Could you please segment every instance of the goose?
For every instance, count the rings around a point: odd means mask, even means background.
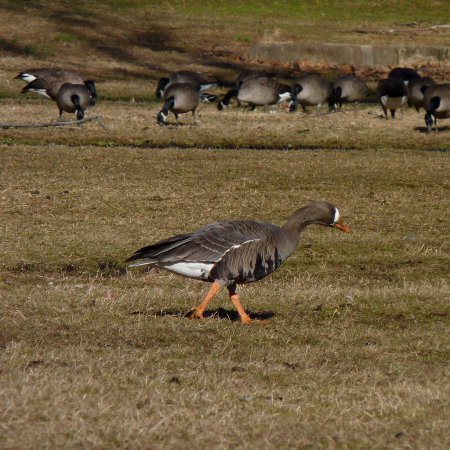
[[[216,79],[208,75],[192,71],[177,71],[169,75],[169,77],[161,78],[158,83],[155,93],[156,99],[163,99],[165,90],[172,84],[177,83],[190,83],[198,87],[201,93],[208,89],[214,87],[217,83]]]
[[[80,84],[64,83],[59,90],[55,98],[60,114],[59,118],[61,121],[62,113],[65,112],[72,113],[76,112],[77,120],[82,120],[84,117],[84,112],[91,103],[91,99],[90,92],[84,84]]]
[[[368,92],[368,88],[365,82],[358,77],[354,75],[345,75],[336,79],[332,84],[334,90],[333,95],[334,101],[341,107],[344,102],[349,103],[353,103],[357,104],[362,101],[367,97]]]
[[[178,124],[178,115],[182,113],[192,112],[195,125],[197,123],[195,113],[199,103],[202,98],[207,99],[210,101],[214,101],[216,97],[209,94],[200,92],[199,87],[190,83],[173,83],[164,91],[164,99],[165,101],[162,109],[157,115],[157,121],[159,125],[165,126],[169,111],[173,112]]]
[[[389,109],[394,120],[396,109],[401,108],[402,112],[407,100],[407,88],[404,82],[399,78],[389,78],[380,80],[377,87],[377,94],[384,113],[387,120],[388,117],[387,110]]]
[[[411,68],[402,67],[398,67],[393,69],[389,72],[388,77],[389,79],[394,78],[396,78],[400,79],[408,84],[409,81],[415,78],[420,78],[420,76],[417,71]]]
[[[432,86],[436,84],[434,80],[430,77],[421,77],[419,78],[415,78],[409,81],[407,88],[408,97],[407,100],[408,106],[414,106],[417,112],[418,112],[423,105],[424,91],[426,87]]]
[[[199,305],[191,310],[191,318],[201,319],[209,303],[222,286],[226,286],[231,300],[238,312],[242,323],[246,324],[253,321],[243,308],[237,293],[237,285],[254,282],[263,278],[276,270],[294,251],[299,244],[301,233],[306,226],[316,224],[336,228],[344,232],[350,232],[349,228],[342,220],[338,209],[328,202],[318,201],[296,210],[282,227],[267,223],[250,220],[240,220],[213,223],[190,233],[177,235],[137,250],[127,261],[129,268],[147,265],[155,266],[187,277],[212,283],[207,295]]]
[[[437,132],[437,119],[441,119],[450,118],[450,83],[449,83],[427,87],[424,91],[423,107],[426,111],[425,118],[425,122],[427,126],[427,130],[430,132],[434,123],[435,129]]]
[[[54,68],[38,68],[36,69],[30,69],[20,73],[15,77],[29,83],[22,89],[22,93],[33,92],[45,97],[55,100],[60,87],[65,83],[78,84],[84,84],[90,93],[90,106],[95,105],[97,97],[96,89],[94,81],[90,80],[85,80],[82,76],[77,73]]]
[[[229,106],[231,98],[236,97],[239,102],[248,103],[252,111],[258,106],[265,106],[278,104],[291,99],[290,88],[288,85],[279,82],[270,76],[258,74],[249,74],[238,81],[238,86],[228,91],[218,104],[218,109],[222,110]]]
[[[335,102],[333,96],[333,89],[330,83],[322,76],[315,74],[308,74],[297,80],[297,82],[292,86],[291,95],[292,100],[290,106],[290,111],[292,112],[296,111],[299,103],[302,107],[303,111],[306,111],[306,106],[316,106],[319,115],[322,104],[328,103],[330,111],[333,111]]]

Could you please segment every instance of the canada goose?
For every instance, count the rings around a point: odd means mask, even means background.
[[[338,78],[332,83],[334,92],[333,91],[333,96],[334,102],[338,104],[340,108],[344,102],[356,104],[364,100],[367,96],[368,92],[368,88],[365,82],[356,76],[354,75],[345,75]]]
[[[90,104],[95,105],[97,97],[96,89],[94,81],[90,80],[86,80],[80,75],[74,72],[66,71],[60,69],[50,68],[39,68],[37,69],[30,69],[20,73],[16,78],[20,79],[29,83],[22,89],[22,93],[29,92],[34,92],[45,97],[55,100],[60,87],[65,83],[78,84],[84,84],[90,93]]]
[[[78,84],[64,83],[59,90],[56,96],[56,102],[59,109],[60,115],[59,119],[61,120],[62,113],[65,112],[71,113],[76,112],[77,120],[82,120],[84,117],[84,112],[91,103],[91,99],[90,94],[87,88],[84,84]]]
[[[397,78],[402,80],[406,82],[406,84],[411,80],[415,78],[420,78],[420,76],[417,71],[411,68],[398,67],[393,69],[389,72],[388,77],[389,79],[393,78]]]
[[[436,132],[437,130],[437,119],[450,118],[450,83],[448,83],[427,87],[429,88],[424,89],[424,93],[423,106],[426,111],[425,118],[425,122],[427,126],[427,130],[430,132],[434,123]]]
[[[256,106],[267,106],[281,103],[291,98],[290,90],[289,86],[279,82],[273,78],[265,75],[257,75],[254,77],[250,75],[247,77],[243,77],[238,83],[238,87],[229,90],[218,104],[218,109],[222,110],[229,105],[231,98],[236,97],[239,102],[244,102],[250,105],[251,110],[254,110]]]
[[[200,92],[203,92],[208,89],[215,86],[217,83],[216,79],[208,75],[192,71],[177,71],[170,74],[168,78],[161,78],[158,83],[155,93],[156,99],[162,99],[164,95],[165,90],[172,84],[177,83],[190,83],[194,85],[199,88]]]
[[[414,106],[418,112],[423,105],[424,91],[426,87],[432,86],[436,84],[431,77],[421,77],[410,80],[407,86],[407,91],[408,95],[407,102],[409,106]]]
[[[157,115],[158,124],[165,125],[169,111],[173,112],[178,124],[178,114],[183,113],[192,112],[195,125],[196,119],[195,115],[196,109],[202,96],[207,97],[216,97],[205,93],[201,94],[199,91],[199,87],[190,83],[174,83],[167,87],[164,92],[164,99],[165,101],[162,110]]]
[[[302,107],[303,111],[305,111],[307,106],[316,106],[319,115],[321,104],[328,103],[330,111],[334,110],[333,88],[329,82],[322,76],[315,74],[308,74],[298,79],[291,89],[291,94],[292,100],[290,106],[290,111],[295,112],[299,103]]]
[[[346,224],[341,220],[338,209],[329,202],[314,202],[295,211],[283,227],[257,221],[247,220],[220,222],[211,224],[191,233],[177,235],[137,250],[127,261],[130,267],[152,265],[192,278],[213,283],[210,290],[200,305],[192,309],[191,317],[201,319],[210,301],[223,285],[227,287],[232,302],[239,314],[242,323],[250,323],[251,319],[243,308],[236,290],[236,285],[250,283],[263,278],[277,269],[293,252],[299,244],[301,233],[305,227],[311,224],[317,224],[338,229],[345,232],[350,231]]]
[[[403,112],[403,107],[406,103],[407,99],[407,89],[405,83],[399,78],[387,78],[379,81],[377,88],[377,94],[384,113],[387,120],[388,117],[387,112],[389,108],[392,118],[395,118],[395,113],[396,109],[401,108]]]

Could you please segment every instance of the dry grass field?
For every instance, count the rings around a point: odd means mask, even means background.
[[[423,115],[407,109],[402,119],[386,121],[375,103],[330,114],[287,113],[284,107],[253,111],[232,107],[221,113],[213,105],[201,104],[198,126],[187,116],[181,118],[182,125],[157,126],[155,117],[160,107],[152,95],[157,77],[191,57],[193,66],[232,79],[238,54],[252,44],[243,38],[250,17],[242,10],[233,16],[220,1],[207,28],[183,40],[184,51],[143,49],[129,42],[123,22],[133,22],[144,29],[167,15],[176,29],[195,22],[195,2],[170,2],[158,11],[134,1],[131,9],[117,0],[109,8],[99,1],[88,20],[94,22],[106,15],[105,30],[80,26],[88,2],[73,5],[71,21],[56,22],[65,2],[57,2],[49,13],[36,1],[25,7],[38,13],[31,19],[30,34],[50,29],[66,36],[50,43],[62,56],[41,53],[48,43],[40,41],[35,54],[24,54],[26,35],[19,27],[14,51],[13,36],[0,36],[3,66],[0,70],[1,123],[43,123],[57,119],[58,111],[52,102],[18,94],[22,84],[12,78],[23,68],[55,64],[76,68],[86,50],[88,35],[105,32],[118,52],[107,59],[99,47],[85,71],[98,81],[99,102],[87,115],[101,117],[106,129],[91,121],[78,126],[0,130],[0,448],[301,449],[331,448],[352,449],[443,449],[449,446],[449,247],[450,121],[441,121],[439,132],[425,133]],[[208,285],[158,270],[127,270],[124,261],[139,247],[220,219],[250,218],[281,224],[298,207],[320,198],[335,203],[352,231],[349,235],[320,227],[308,227],[298,249],[274,275],[240,289],[244,305],[254,318],[267,320],[254,326],[242,326],[224,291],[212,302],[205,321],[189,321],[184,314],[204,296]],[[186,51],[222,21],[235,24],[216,39],[221,49],[229,43],[230,56],[212,56],[207,65],[201,65],[201,55]],[[0,8],[1,30],[23,15],[13,1]],[[297,19],[280,15],[273,19],[290,34]],[[139,63],[140,51],[156,56],[152,67]],[[437,2],[427,13],[431,24],[444,2]],[[260,22],[248,35],[253,39],[265,30]],[[79,27],[85,38],[68,39]],[[323,19],[325,30],[337,32],[328,21]],[[289,68],[280,68],[287,79]]]

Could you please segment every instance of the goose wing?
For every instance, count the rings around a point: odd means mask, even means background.
[[[237,249],[246,243],[263,239],[266,227],[271,225],[262,223],[250,221],[231,221],[227,222],[220,222],[212,224],[191,233],[178,235],[139,249],[126,262],[140,261],[129,265],[132,266],[150,264],[154,264],[162,266],[178,262],[188,261],[197,262],[216,263],[221,260],[226,253],[233,249]]]

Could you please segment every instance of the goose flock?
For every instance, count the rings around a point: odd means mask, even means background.
[[[191,310],[190,318],[202,319],[209,303],[221,287],[227,287],[230,298],[244,324],[253,322],[243,308],[236,290],[238,285],[257,281],[274,272],[293,252],[299,244],[301,234],[305,227],[314,224],[335,228],[348,233],[350,228],[341,219],[339,210],[332,204],[322,201],[312,203],[296,210],[283,227],[251,220],[226,221],[210,224],[190,233],[176,235],[139,249],[126,260],[130,267],[151,265],[194,279],[210,282],[211,286],[206,296],[200,304]],[[369,90],[365,82],[354,75],[344,75],[331,82],[318,74],[307,74],[296,80],[291,86],[280,82],[264,72],[244,72],[239,74],[233,87],[220,99],[206,91],[218,84],[217,80],[207,75],[189,71],[179,71],[160,79],[154,96],[164,101],[163,106],[157,115],[157,121],[161,126],[167,123],[169,112],[173,113],[178,123],[179,114],[191,112],[195,121],[195,112],[200,102],[217,102],[217,108],[222,111],[230,106],[231,99],[235,98],[239,104],[247,104],[252,111],[259,106],[266,106],[289,102],[289,111],[294,112],[299,107],[315,107],[318,113],[324,104],[332,111],[346,103],[358,104],[366,99]],[[396,68],[391,71],[386,79],[380,80],[377,87],[377,97],[387,120],[389,111],[392,118],[407,105],[425,109],[425,121],[428,131],[437,126],[437,119],[450,118],[450,84],[436,84],[432,78],[420,76],[415,70],[408,68]],[[16,77],[28,83],[21,92],[33,92],[56,101],[61,118],[62,112],[75,113],[78,120],[83,119],[86,108],[95,104],[97,96],[95,83],[75,73],[58,69],[43,68],[26,70]]]
[[[169,112],[173,113],[178,124],[180,114],[191,113],[196,124],[196,110],[200,102],[214,103],[218,99],[217,108],[222,111],[227,108],[234,97],[239,105],[246,103],[252,111],[259,106],[276,105],[288,101],[290,112],[296,111],[299,104],[305,112],[306,107],[315,107],[318,113],[323,105],[327,105],[331,112],[344,103],[357,104],[366,100],[369,90],[365,82],[355,75],[344,75],[331,82],[319,74],[306,74],[299,78],[291,85],[280,82],[265,72],[255,71],[242,72],[238,75],[234,86],[221,98],[205,92],[219,84],[217,80],[209,75],[184,70],[174,72],[159,80],[155,93],[156,98],[164,101],[163,108],[157,113],[157,122],[162,126],[166,124]],[[391,70],[388,77],[379,81],[376,92],[378,100],[387,120],[389,112],[394,119],[397,110],[403,111],[406,106],[413,106],[418,112],[422,107],[425,111],[425,123],[429,132],[434,126],[437,131],[437,119],[450,118],[450,83],[438,84],[430,77],[423,77],[413,68],[399,67]],[[40,68],[23,71],[16,77],[28,83],[21,92],[33,92],[56,101],[61,118],[63,112],[76,113],[78,121],[82,119],[86,108],[95,104],[97,96],[95,83],[74,72],[51,68]]]

